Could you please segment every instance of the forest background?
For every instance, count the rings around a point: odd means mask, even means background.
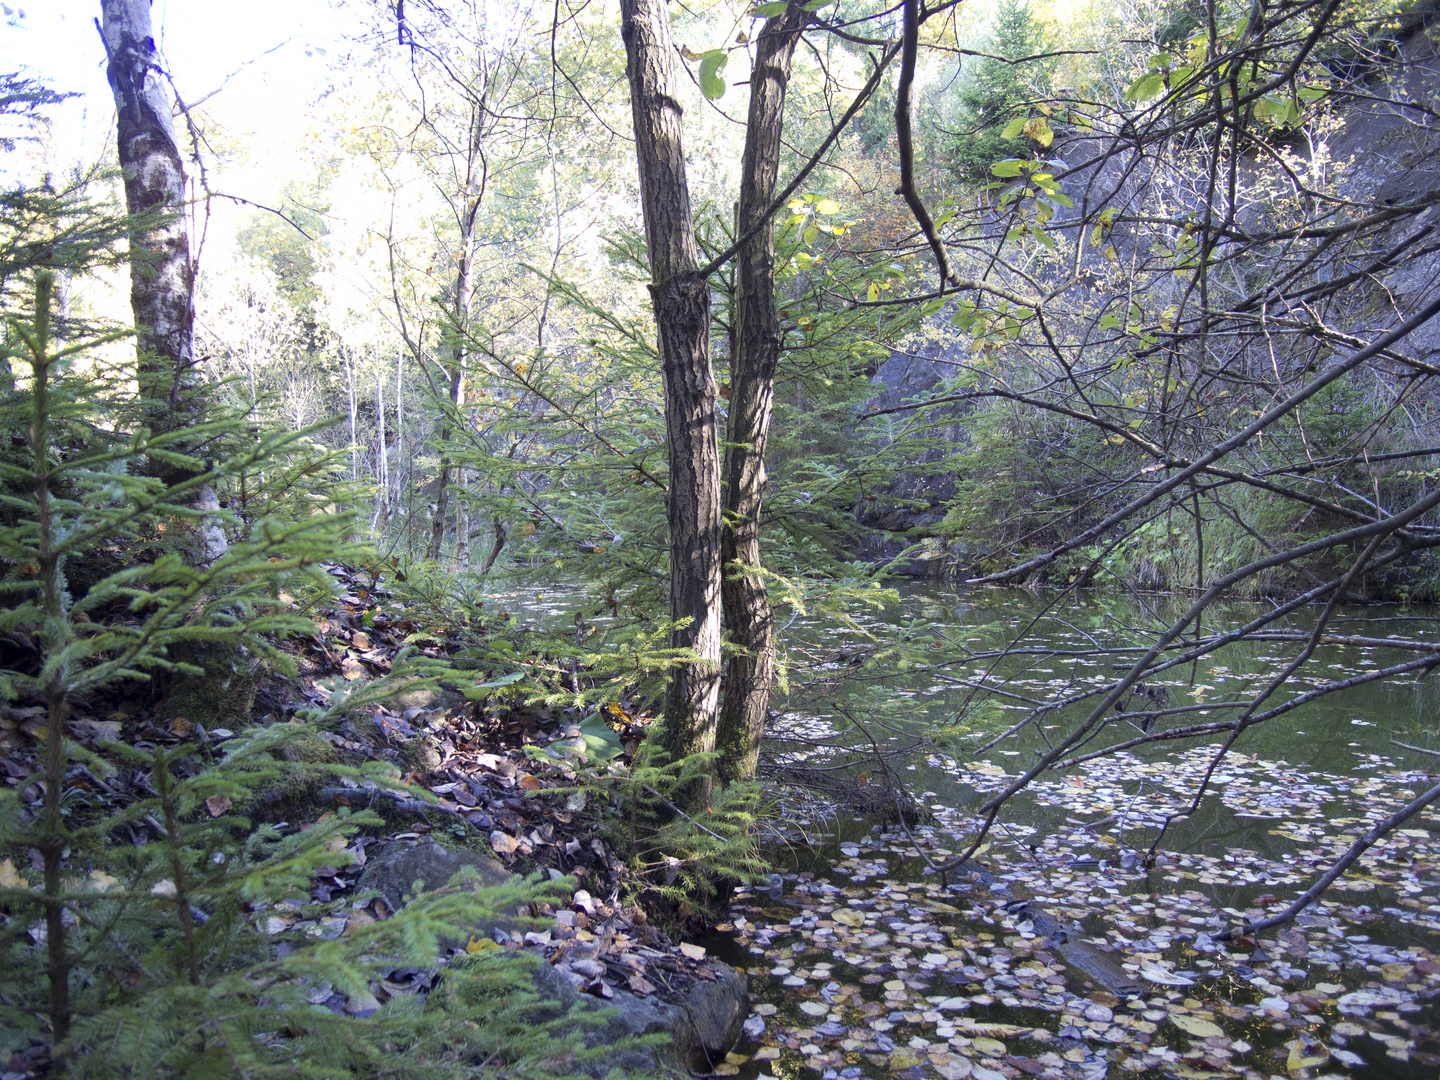
[[[766,444],[735,438],[746,240],[765,232],[747,213],[747,65],[769,36],[792,35],[776,142],[772,427],[752,503],[759,552],[730,563],[765,603],[753,644],[729,650],[727,709],[742,678],[734,664],[776,653],[743,678],[785,691],[803,659],[776,646],[768,607],[850,620],[857,605],[880,599],[883,574],[923,570],[979,583],[1164,588],[1195,598],[1181,615],[1146,630],[1132,664],[1075,699],[1094,707],[1031,771],[985,808],[989,822],[1015,790],[1103,724],[1103,717],[1153,673],[1215,648],[1217,637],[1282,633],[1304,664],[1322,635],[1274,629],[1311,601],[1434,599],[1435,569],[1432,80],[1428,4],[721,6],[673,15],[675,87],[658,88],[684,105],[685,240],[698,262],[668,271],[640,206],[654,195],[620,26],[629,9],[342,4],[327,9],[328,25],[345,29],[275,54],[276,90],[248,103],[246,54],[227,78],[201,40],[160,46],[195,63],[195,87],[169,72],[188,177],[197,356],[257,445],[283,431],[307,447],[310,481],[257,469],[217,492],[230,544],[247,542],[266,490],[266,513],[291,498],[300,519],[352,508],[344,537],[461,640],[460,655],[511,693],[580,713],[614,702],[621,711],[657,713],[668,682],[673,752],[714,746],[720,633],[678,606],[675,390],[663,377],[654,324],[664,285],[704,265],[718,378],[693,383],[717,457]],[[13,185],[55,199],[43,216],[16,215],[6,240],[5,313],[35,318],[36,251],[67,240],[63,224],[124,200],[104,146],[77,151],[70,134],[108,131],[100,101],[10,97],[16,127],[5,163]],[[118,259],[63,265],[53,281],[57,336],[90,343],[98,366],[123,371],[128,345],[99,339],[125,324],[128,268]],[[931,627],[870,643],[867,679],[965,650]],[[1230,741],[1285,709],[1263,708],[1285,676],[1229,718],[1183,728],[1182,707],[1139,739],[1213,736]],[[1256,625],[1203,632],[1207,608],[1236,594],[1274,600]],[[527,617],[522,606],[537,589],[574,597],[562,630]],[[718,628],[721,569],[712,552],[706,608]],[[23,41],[30,16],[6,8],[7,43]],[[768,705],[751,703],[749,773]],[[1375,679],[1427,670],[1427,649]],[[66,15],[72,57],[90,16]]]

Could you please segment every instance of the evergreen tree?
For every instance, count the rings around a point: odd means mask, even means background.
[[[990,170],[993,162],[1016,155],[1018,143],[1002,138],[1004,127],[1014,118],[1033,113],[1032,104],[1048,94],[1054,60],[1025,60],[1044,51],[1044,23],[1031,11],[1027,0],[1000,0],[992,26],[987,52],[1004,59],[982,57],[970,64],[959,95],[962,123],[948,152],[951,171],[961,180],[985,184],[995,179]]]
[[[233,422],[221,417],[182,434],[101,433],[112,388],[79,360],[119,334],[57,345],[50,331],[54,276],[38,271],[32,316],[11,322],[9,358],[23,374],[0,400],[0,425],[23,436],[27,454],[0,461],[5,519],[0,525],[0,634],[11,644],[0,658],[0,696],[10,716],[34,717],[43,798],[37,807],[13,787],[0,790],[0,1057],[43,1041],[61,1073],[86,1077],[448,1077],[464,1075],[478,1062],[503,1060],[513,1076],[570,1075],[586,1054],[553,1008],[540,1015],[527,957],[483,948],[446,963],[439,942],[570,884],[523,882],[483,890],[464,880],[413,901],[391,919],[319,941],[273,913],[303,914],[315,870],[347,863],[346,837],[379,819],[345,810],[297,829],[249,819],[264,794],[322,767],[290,764],[284,750],[389,691],[382,682],[349,695],[336,686],[328,707],[212,742],[199,727],[170,743],[78,740],[75,726],[96,723],[79,715],[128,682],[202,674],[180,658],[188,647],[231,643],[287,669],[277,638],[312,629],[288,598],[332,587],[319,563],[344,555],[345,516],[316,512],[230,523],[235,539],[220,559],[197,566],[182,540],[200,512],[190,504],[190,489],[283,465],[305,433],[263,433],[220,460],[201,463],[176,450],[182,438],[218,439]],[[396,967],[434,968],[443,985],[427,997],[375,1002],[369,988]],[[173,459],[193,476],[175,485],[130,470],[147,455]],[[382,786],[399,786],[393,768],[325,768]],[[361,1005],[339,1013],[316,1003],[321,986]],[[117,781],[132,794],[117,806],[95,797]],[[400,657],[397,674],[426,674]]]

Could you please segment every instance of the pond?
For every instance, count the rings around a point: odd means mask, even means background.
[[[1215,772],[1196,812],[1169,825],[1150,864],[1146,858],[1167,816],[1186,809],[1215,754],[1208,739],[1152,743],[1045,774],[1006,807],[977,855],[978,873],[932,871],[976,836],[978,804],[1003,788],[1102,699],[1095,697],[1043,711],[1028,727],[998,741],[978,731],[894,767],[930,816],[907,829],[810,803],[786,804],[774,855],[780,882],[736,897],[731,936],[711,944],[748,969],[757,1001],[746,1040],[716,1072],[746,1078],[963,1078],[1241,1077],[1430,1079],[1439,1075],[1440,867],[1435,858],[1440,817],[1426,809],[1362,855],[1341,880],[1294,923],[1232,941],[1216,940],[1221,931],[1281,910],[1376,823],[1435,784],[1440,759],[1394,744],[1437,746],[1437,684],[1411,674],[1319,697],[1246,732]],[[874,627],[924,627],[981,655],[1026,630],[1027,655],[911,664],[908,674],[869,683],[861,624],[848,643],[830,627],[792,626],[792,647],[831,657],[835,680],[792,693],[776,747],[785,760],[813,767],[853,758],[865,744],[903,745],[925,724],[983,714],[989,730],[1110,684],[1137,654],[1115,651],[1144,642],[1174,602],[911,587],[898,604],[866,616]],[[1299,648],[1286,634],[1313,627],[1314,612],[1296,613],[1277,639],[1232,645],[1152,677],[1083,752],[1134,739],[1142,732],[1233,715]],[[1382,644],[1388,638],[1440,643],[1436,612],[1365,607],[1344,610],[1330,628],[1338,643],[1320,647],[1273,701],[1416,656]],[[1237,624],[1255,617],[1251,604],[1208,613],[1206,623]],[[882,700],[893,708],[862,735],[847,725]]]

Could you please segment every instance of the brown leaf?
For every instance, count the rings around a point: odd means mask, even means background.
[[[192,722],[182,717],[174,717],[169,724],[169,730],[172,735],[182,738],[189,734],[193,727]]]
[[[367,634],[361,631],[355,631],[351,637],[351,644],[355,649],[363,651],[371,648],[371,642]]]
[[[341,661],[341,674],[348,680],[355,680],[364,676],[364,669],[360,662],[352,655],[347,654]]]
[[[218,817],[230,811],[233,805],[230,799],[223,795],[215,795],[206,799],[205,804],[209,812],[212,817]]]
[[[519,778],[519,786],[523,789],[529,791],[537,790],[542,786],[541,781],[534,776],[529,774],[525,774]]]
[[[493,849],[501,855],[512,854],[518,849],[518,843],[515,838],[497,829],[490,837]]]

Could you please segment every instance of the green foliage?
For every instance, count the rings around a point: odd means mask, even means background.
[[[571,797],[573,805],[588,806],[612,848],[624,854],[631,875],[628,881],[633,901],[662,899],[668,907],[684,915],[706,911],[719,882],[752,880],[770,872],[757,847],[754,828],[763,812],[763,795],[759,783],[716,784],[707,803],[686,813],[676,807],[684,792],[713,772],[715,753],[694,754],[672,762],[665,753],[661,721],[651,723],[630,761],[615,760],[616,739],[605,718],[613,709],[593,714],[580,728],[586,748],[572,748],[576,779],[573,787],[549,789],[547,793]],[[548,752],[534,748],[530,753],[544,757]]]
[[[1021,132],[1015,125],[1034,115],[1034,106],[1047,97],[1055,60],[1045,59],[1014,63],[1044,52],[1045,25],[1024,0],[1001,0],[995,15],[986,51],[1004,60],[984,57],[967,64],[959,95],[961,131],[947,149],[949,167],[958,179],[981,184],[992,182],[991,165],[998,160],[1014,156],[1024,148],[1014,141]]]
[[[464,880],[410,903],[393,919],[318,940],[290,923],[310,915],[309,886],[317,866],[346,864],[345,839],[377,818],[342,810],[300,828],[253,820],[244,812],[300,768],[395,788],[393,769],[291,765],[284,752],[388,689],[382,682],[348,696],[337,687],[327,709],[243,732],[214,750],[192,740],[169,746],[111,740],[92,750],[70,740],[73,707],[137,680],[196,675],[181,650],[230,642],[285,668],[277,637],[309,629],[283,592],[330,588],[317,564],[344,554],[345,516],[319,513],[230,522],[237,539],[217,562],[199,567],[149,538],[193,528],[200,513],[190,503],[192,483],[228,484],[264,468],[278,475],[304,435],[262,433],[229,457],[202,465],[143,429],[78,449],[56,436],[71,426],[98,426],[104,401],[78,361],[104,339],[79,339],[58,348],[51,335],[52,276],[38,273],[32,318],[11,323],[10,361],[23,364],[27,377],[0,402],[4,427],[28,432],[29,463],[4,462],[6,522],[0,527],[5,602],[0,630],[34,642],[34,653],[0,672],[0,697],[43,714],[43,805],[36,811],[12,787],[0,790],[0,959],[7,977],[0,999],[0,1054],[7,1055],[37,1038],[50,1042],[57,1066],[76,1077],[455,1077],[501,1061],[516,1076],[567,1076],[584,1057],[574,1023],[537,1003],[527,960],[494,949],[444,965],[440,941],[566,885],[523,881],[485,891]],[[435,968],[438,986],[426,997],[396,997],[382,1007],[369,996],[372,983],[396,967]],[[177,455],[197,478],[172,486],[130,473],[129,463],[151,454]],[[92,548],[111,551],[118,566],[79,587],[71,571]],[[123,778],[136,797],[116,810],[95,806],[87,794]],[[393,679],[433,676],[433,667],[399,657]],[[332,990],[348,998],[353,1016],[318,1005]]]

